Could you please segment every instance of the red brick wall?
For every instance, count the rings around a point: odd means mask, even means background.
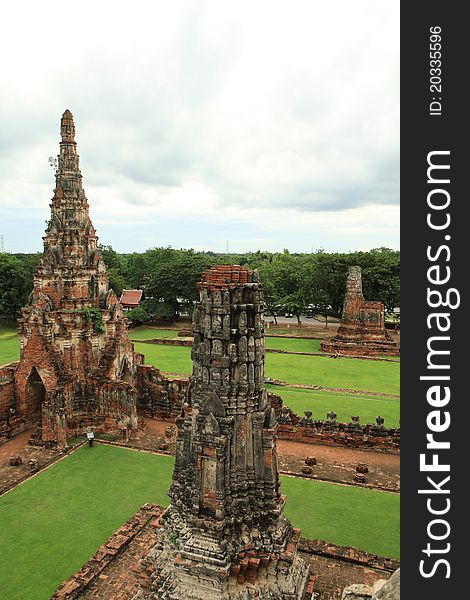
[[[147,365],[138,365],[137,370],[137,409],[139,414],[148,417],[160,419],[173,419],[178,416],[187,397],[189,382],[189,378],[170,379],[165,377],[157,368]]]

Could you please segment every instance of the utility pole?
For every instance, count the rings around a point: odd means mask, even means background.
[[[0,235],[0,253],[4,253],[5,252],[4,247],[4,236],[2,235]]]

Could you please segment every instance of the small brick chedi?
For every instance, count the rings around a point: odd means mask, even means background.
[[[126,324],[122,308],[115,294],[109,287],[106,269],[97,246],[97,236],[90,219],[88,203],[84,193],[76,148],[74,120],[70,111],[66,110],[62,117],[60,150],[55,178],[56,184],[51,205],[51,215],[44,237],[44,251],[34,277],[34,287],[28,306],[22,310],[22,316],[19,320],[20,344],[20,361],[14,373],[14,398],[9,411],[23,422],[23,430],[38,423],[38,429],[35,435],[38,441],[52,441],[65,446],[68,435],[83,433],[85,426],[92,426],[99,431],[132,428],[136,423],[136,402],[135,377],[140,355],[134,354],[132,343],[128,340]]]
[[[280,495],[275,443],[277,422],[264,388],[263,292],[256,274],[238,266],[218,266],[205,273],[198,287],[200,296],[193,313],[194,342],[192,352],[193,366],[188,399],[177,422],[179,427],[173,481],[170,491],[171,504],[164,514],[158,542],[147,559],[154,572],[150,587],[136,597],[178,600],[235,599],[300,599],[308,597],[308,567],[296,552],[301,530],[294,529],[283,513],[285,497]]]
[[[341,322],[336,336],[322,341],[321,348],[323,352],[351,355],[363,355],[367,356],[382,355],[399,355],[398,344],[393,341],[385,328],[384,319],[384,305],[378,301],[365,301],[362,290],[362,275],[360,266],[351,266],[349,270],[346,286],[346,291]]]

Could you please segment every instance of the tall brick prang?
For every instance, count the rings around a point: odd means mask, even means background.
[[[301,530],[294,529],[283,513],[285,497],[280,494],[276,452],[276,418],[264,388],[263,291],[256,274],[243,267],[230,265],[215,267],[203,274],[193,315],[194,342],[192,351],[193,367],[188,400],[177,422],[179,427],[173,481],[170,491],[171,503],[165,514],[159,542],[149,557],[150,569],[154,569],[151,589],[138,597],[179,600],[271,598],[299,600],[305,597],[309,577],[307,566],[296,552]]]
[[[399,355],[398,344],[393,341],[385,328],[384,317],[384,305],[378,301],[365,301],[362,290],[362,274],[360,266],[351,266],[349,270],[346,286],[346,290],[341,321],[336,336],[325,340],[320,344],[323,352],[353,355],[373,356],[378,355]]]
[[[50,217],[44,237],[44,251],[34,277],[34,287],[28,306],[23,309],[19,323],[20,345],[20,362],[14,373],[15,397],[9,410],[25,428],[38,424],[36,436],[37,442],[54,442],[65,446],[68,436],[82,433],[87,425],[99,430],[131,429],[136,423],[136,370],[140,360],[127,336],[126,322],[122,308],[115,294],[109,287],[106,268],[97,246],[98,239],[89,215],[89,206],[83,189],[75,138],[75,127],[72,113],[66,109],[61,120],[61,138]]]

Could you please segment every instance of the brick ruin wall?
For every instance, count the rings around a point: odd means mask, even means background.
[[[42,407],[41,428],[32,435],[37,444],[50,442],[66,444],[66,439],[84,434],[89,425],[98,433],[109,432],[115,433],[128,429],[130,422],[123,413],[131,414],[135,393],[126,382],[99,382],[96,388],[92,384],[87,387],[85,395],[79,395],[71,382],[59,385],[53,391],[46,393]],[[35,425],[37,416],[21,410],[19,405],[21,401],[17,393],[18,379],[17,381],[18,362],[0,367],[0,444]],[[58,404],[61,404],[63,398],[67,398],[66,421],[62,413],[56,410]]]
[[[163,420],[173,421],[179,415],[188,395],[189,381],[187,378],[177,378],[171,379],[164,376],[157,368],[147,365],[139,365],[137,368],[137,409],[140,416]]]
[[[0,443],[1,443],[23,431],[26,425],[25,419],[19,416],[15,410],[15,391],[14,376],[18,363],[16,362],[0,367]]]
[[[337,422],[335,413],[330,413],[325,420],[313,419],[311,411],[305,411],[304,417],[300,417],[284,404],[281,397],[272,393],[268,393],[278,421],[278,439],[333,446],[345,446],[352,448],[377,450],[394,454],[400,454],[400,430],[394,428],[388,429],[384,427],[382,419],[378,418],[376,423],[361,425],[357,416],[351,423]]]

